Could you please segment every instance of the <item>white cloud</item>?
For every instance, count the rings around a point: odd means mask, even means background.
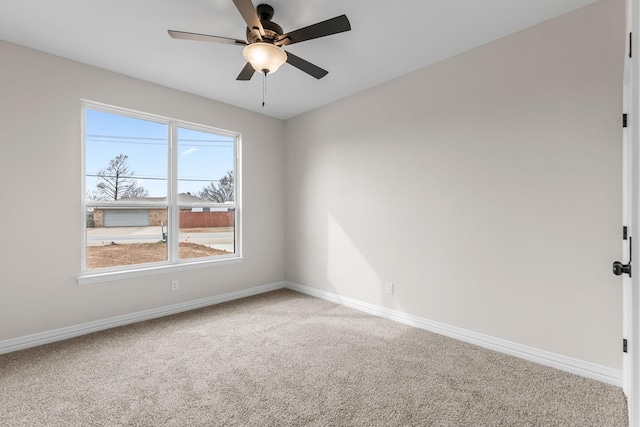
[[[199,149],[195,147],[193,147],[188,149],[183,152],[182,151],[182,156],[185,156],[197,151],[199,151]]]

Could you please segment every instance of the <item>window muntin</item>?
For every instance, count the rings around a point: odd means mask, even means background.
[[[133,270],[140,268],[226,259],[239,257],[237,187],[238,135],[212,128],[86,102],[83,106],[84,134],[84,151],[83,210],[86,215],[83,228],[83,274]]]

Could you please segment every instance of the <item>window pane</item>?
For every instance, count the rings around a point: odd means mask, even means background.
[[[101,200],[108,201],[136,201],[140,200],[162,202],[167,198],[167,125],[163,124],[96,110],[87,109],[85,118],[86,166],[86,200],[91,201]]]
[[[84,201],[83,207],[86,211],[85,229],[86,233],[84,271],[112,268],[123,271],[152,263],[174,264],[179,261],[217,257],[240,256],[236,234],[236,163],[237,135],[202,126],[187,124],[138,112],[132,112],[86,103],[84,107],[85,151]]]
[[[234,149],[235,139],[230,137],[212,133],[183,128],[178,128],[178,193],[198,197],[188,201],[180,198],[179,203],[209,202],[226,203],[235,202],[234,163],[235,156]]]
[[[167,261],[167,208],[144,209],[117,208],[109,207],[87,208],[87,255],[86,260],[87,270],[137,264],[160,262]]]
[[[180,225],[179,230],[179,259],[185,259],[222,255],[235,254],[235,209],[207,208],[181,208],[179,212]]]

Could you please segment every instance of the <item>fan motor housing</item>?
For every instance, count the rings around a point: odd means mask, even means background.
[[[261,20],[261,23],[264,29],[265,33],[263,37],[263,41],[270,42],[274,42],[279,36],[283,34],[283,30],[279,25],[274,22],[270,21],[265,21]],[[249,44],[254,43],[260,41],[256,35],[247,27],[246,33],[247,37],[247,41]]]
[[[270,21],[274,14],[274,10],[273,7],[267,4],[261,4],[256,7],[256,11],[263,27],[265,34],[263,41],[269,42],[273,43],[283,32],[282,28],[277,23]],[[246,34],[248,43],[251,44],[261,40],[247,27]]]

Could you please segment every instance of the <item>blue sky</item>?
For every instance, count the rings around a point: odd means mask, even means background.
[[[134,176],[139,184],[148,190],[151,197],[163,197],[167,195],[168,151],[168,125],[86,108],[86,190],[90,192],[95,188],[98,178],[90,177],[108,165],[109,161],[120,154],[128,155],[129,169],[135,172]],[[178,128],[178,192],[198,193],[209,182],[218,180],[234,167],[234,138],[228,136],[182,128]]]

